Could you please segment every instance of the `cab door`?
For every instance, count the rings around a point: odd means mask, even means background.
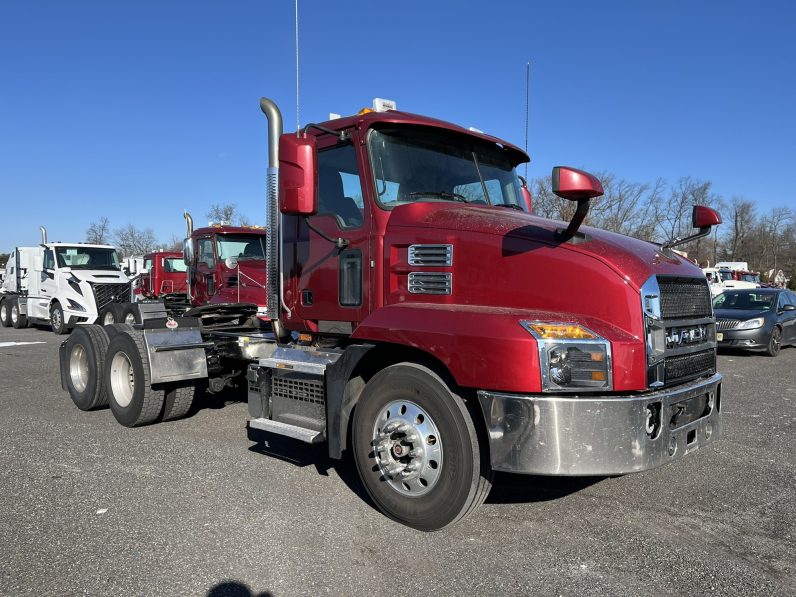
[[[217,258],[214,237],[211,235],[198,237],[195,241],[194,251],[196,266],[191,269],[191,284],[192,304],[197,305],[207,304],[217,291],[215,275]]]
[[[29,289],[29,294],[41,297],[47,301],[47,305],[57,294],[57,285],[56,276],[57,266],[53,248],[46,248],[43,254],[43,264],[41,272],[34,272],[29,278],[30,282],[35,282],[36,286]],[[41,318],[49,318],[48,308],[42,303],[45,301],[29,301],[28,306],[28,315]]]
[[[321,333],[349,335],[370,310],[369,274],[370,252],[369,242],[371,229],[369,208],[364,200],[360,162],[356,149],[357,135],[353,134],[351,142],[340,143],[331,134],[318,139],[318,210],[316,215],[306,218],[291,218],[292,230],[286,225],[285,248],[286,263],[293,262],[294,266],[286,269],[290,276],[290,300],[286,302],[293,307],[292,316],[287,321],[294,324],[303,320],[304,327]]]

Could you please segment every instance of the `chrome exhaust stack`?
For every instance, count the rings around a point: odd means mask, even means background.
[[[278,149],[279,139],[283,131],[282,116],[275,102],[265,97],[260,99],[260,106],[268,121],[268,158],[267,181],[267,226],[266,265],[267,273],[266,287],[267,301],[266,314],[274,323],[278,322],[281,311],[280,306],[284,305],[280,246],[282,241],[281,215],[279,211],[278,198],[278,172],[279,160]]]
[[[187,229],[187,238],[190,238],[193,232],[194,228],[193,221],[192,217],[190,213],[184,210],[184,217],[186,221]]]
[[[40,226],[41,236],[41,244],[46,246],[47,242],[47,232],[46,227],[42,226]]]

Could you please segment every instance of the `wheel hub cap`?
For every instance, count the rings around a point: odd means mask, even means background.
[[[420,496],[430,491],[439,480],[443,462],[443,447],[438,428],[427,412],[414,403],[406,401],[394,401],[385,406],[379,414],[373,427],[373,455],[383,480],[399,493],[409,496]]]

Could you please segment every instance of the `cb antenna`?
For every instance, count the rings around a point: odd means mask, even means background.
[[[296,66],[296,131],[297,137],[300,133],[300,112],[299,89],[299,23],[298,4],[298,0],[295,0],[295,44]]]
[[[525,120],[525,152],[528,153],[528,140],[529,118],[529,101],[530,79],[530,61],[528,61],[526,67],[526,87]],[[528,180],[528,161],[525,164],[525,179]]]

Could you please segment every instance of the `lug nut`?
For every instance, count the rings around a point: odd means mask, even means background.
[[[399,423],[395,421],[393,421],[384,426],[383,430],[383,433],[387,433],[387,434],[391,433],[396,430],[396,429],[399,425]]]

